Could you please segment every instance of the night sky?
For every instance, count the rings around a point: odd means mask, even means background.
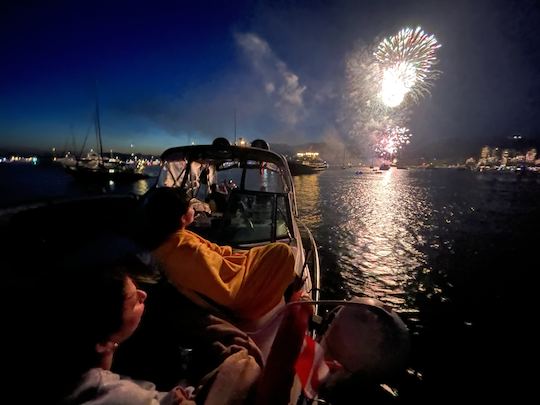
[[[93,113],[98,99],[104,147],[122,152],[159,153],[169,146],[207,143],[217,136],[234,137],[236,112],[237,136],[251,140],[262,137],[272,143],[298,144],[324,141],[363,144],[362,134],[352,134],[345,125],[346,61],[354,51],[373,45],[404,27],[420,26],[442,44],[437,54],[441,73],[428,95],[415,104],[410,103],[407,125],[413,135],[404,152],[410,156],[444,157],[477,155],[482,144],[501,145],[517,133],[536,146],[540,138],[540,4],[537,0],[367,1],[133,1],[21,1],[0,7],[0,150],[20,149],[41,150],[80,148],[87,133],[93,134]]]

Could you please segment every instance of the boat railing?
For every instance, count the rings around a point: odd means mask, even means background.
[[[309,247],[306,251],[305,255],[306,255],[303,271],[309,267],[312,285],[312,289],[311,293],[314,301],[318,301],[320,297],[320,267],[318,251],[317,247],[316,242],[310,230],[302,221],[298,220],[298,222],[302,227],[302,234],[308,243]],[[318,313],[318,307],[316,304],[315,309],[315,313]]]

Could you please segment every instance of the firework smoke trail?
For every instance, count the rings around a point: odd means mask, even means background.
[[[373,54],[382,72],[382,80],[380,94],[383,101],[388,107],[395,107],[401,104],[408,93],[416,103],[422,95],[426,94],[439,73],[432,68],[437,64],[436,50],[440,47],[435,37],[424,32],[420,26],[415,29],[404,28],[395,35],[382,40]]]

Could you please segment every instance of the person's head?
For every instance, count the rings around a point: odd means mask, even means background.
[[[337,314],[324,335],[321,343],[327,356],[339,362],[349,374],[371,380],[381,380],[392,376],[403,367],[408,356],[410,347],[409,333],[407,327],[395,312],[380,301],[370,298],[356,298],[351,301],[356,304],[343,306]]]
[[[146,293],[138,288],[129,274],[143,264],[133,257],[123,257],[99,269],[74,269],[78,273],[66,276],[65,280],[68,291],[56,293],[54,299],[57,313],[63,323],[64,318],[70,316],[65,310],[71,314],[72,320],[66,324],[64,336],[69,339],[71,350],[79,353],[80,366],[83,372],[86,368],[98,367],[103,356],[115,350],[117,346],[131,336],[138,326],[144,311],[144,304],[146,297]],[[56,325],[59,329],[64,329],[62,325]]]
[[[47,374],[47,370],[54,365],[56,380],[55,392],[51,391],[51,396],[64,395],[71,390],[82,374],[94,367],[106,367],[105,359],[111,361],[114,350],[134,333],[140,322],[144,311],[146,295],[144,291],[138,289],[131,275],[141,275],[146,273],[147,269],[137,256],[138,248],[125,238],[105,237],[85,244],[84,248],[65,254],[59,268],[53,269],[41,283],[29,289],[24,315],[28,320],[22,331],[22,342],[26,342],[25,352],[21,359],[27,370],[35,375]],[[46,375],[43,381],[49,381]]]
[[[57,325],[75,346],[73,350],[80,351],[80,359],[86,359],[87,367],[95,366],[101,356],[111,350],[131,336],[138,326],[144,311],[145,292],[137,288],[132,276],[144,274],[148,270],[137,256],[139,249],[135,244],[125,238],[106,236],[91,242],[67,257],[60,271],[61,283],[51,287],[54,291],[51,300],[56,308],[55,316],[61,323]],[[72,318],[65,326],[62,325],[64,315]]]
[[[143,204],[144,237],[150,248],[155,248],[165,240],[173,233],[180,229],[188,226],[194,220],[194,210],[190,206],[190,199],[184,190],[177,188],[162,187],[164,188],[157,188],[148,193]]]

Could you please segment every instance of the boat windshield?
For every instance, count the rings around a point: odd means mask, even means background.
[[[186,190],[189,196],[205,204],[195,204],[196,216],[191,228],[202,236],[216,243],[230,245],[236,247],[247,247],[274,241],[290,241],[294,233],[292,224],[294,201],[293,194],[285,178],[286,173],[274,163],[233,158],[224,160],[200,159],[194,160],[188,163],[187,159],[164,162],[158,181],[157,187],[180,187]]]
[[[164,162],[157,184],[158,187],[182,187],[187,189],[192,197],[200,198],[209,193],[209,185],[214,184],[221,188],[225,187],[229,189],[240,187],[245,190],[279,192],[287,193],[291,191],[289,186],[285,180],[283,171],[276,165],[270,162],[250,161],[243,162],[237,159],[216,162],[212,161],[193,161],[189,166],[186,160]]]

